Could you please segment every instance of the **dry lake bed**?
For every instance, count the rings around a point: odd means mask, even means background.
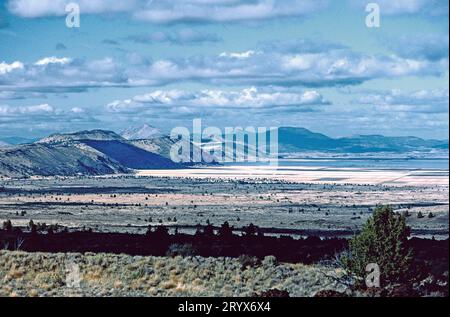
[[[57,224],[71,228],[91,228],[98,231],[145,232],[148,226],[163,224],[173,229],[189,232],[194,231],[197,224],[204,225],[208,223],[218,226],[227,221],[237,229],[252,223],[275,234],[306,235],[347,235],[359,229],[378,204],[391,204],[396,211],[406,214],[414,236],[448,238],[449,194],[448,170],[426,169],[386,169],[289,166],[277,167],[222,166],[218,167],[171,170],[141,170],[132,175],[122,175],[95,177],[61,177],[0,180],[0,220],[10,219],[15,226],[26,226],[31,219],[36,223]]]

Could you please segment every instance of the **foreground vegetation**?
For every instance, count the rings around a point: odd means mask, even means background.
[[[342,270],[319,266],[309,266],[301,264],[278,264],[274,257],[267,257],[258,264],[247,258],[234,258],[174,257],[148,257],[92,253],[80,254],[72,253],[58,254],[0,251],[0,296],[249,296],[260,295],[267,291],[276,289],[284,291],[291,296],[312,296],[323,290],[345,291],[346,286],[338,281],[343,275]],[[77,270],[79,274],[79,284],[77,284]]]
[[[88,231],[71,233],[58,227],[44,227],[30,222],[30,232],[24,233],[6,220],[0,234],[0,241],[6,250],[0,251],[0,296],[448,296],[448,241],[409,239],[410,228],[406,226],[405,216],[394,212],[389,206],[377,208],[360,233],[350,240],[317,238],[297,239],[290,237],[266,237],[258,227],[251,225],[242,229],[243,235],[235,235],[227,222],[217,229],[211,225],[199,227],[195,235],[180,234],[176,232],[172,236],[164,226],[150,227],[145,235],[109,234]],[[380,282],[376,286],[367,284],[367,265],[377,264]],[[40,251],[29,253],[15,250]]]
[[[343,263],[348,272],[352,273],[363,280],[367,273],[367,265],[376,264],[380,270],[380,277],[384,285],[407,282],[414,277],[412,266],[413,254],[413,249],[408,246],[408,239],[410,235],[410,229],[406,224],[405,216],[394,213],[393,209],[388,206],[380,206],[376,208],[373,216],[368,219],[361,232],[350,240],[349,247],[349,254],[343,258]]]

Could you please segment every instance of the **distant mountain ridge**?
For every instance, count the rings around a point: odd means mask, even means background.
[[[416,137],[387,137],[380,135],[363,135],[351,137],[336,138],[332,138],[320,133],[315,133],[304,128],[286,127],[278,128],[279,150],[280,153],[285,153],[309,151],[320,151],[340,153],[366,153],[389,152],[401,153],[415,151],[448,150],[449,144],[448,140],[426,140]]]
[[[145,125],[135,128],[129,128],[123,131],[121,134],[122,137],[128,140],[136,140],[151,139],[160,137],[163,135],[160,130],[147,124],[143,124]]]
[[[81,131],[73,133],[61,134],[54,134],[47,137],[39,140],[34,143],[45,143],[50,144],[54,143],[69,142],[85,140],[107,141],[111,141],[124,140],[121,136],[112,131],[102,130],[90,130],[88,131]]]
[[[98,175],[124,173],[128,173],[135,169],[172,169],[192,166],[194,162],[182,163],[174,163],[170,158],[170,152],[173,145],[176,141],[165,135],[157,135],[154,127],[144,126],[124,133],[128,139],[112,131],[100,130],[94,130],[63,134],[54,134],[32,143],[20,145],[0,145],[0,176],[19,177],[37,175],[47,176]],[[283,127],[278,129],[279,151],[280,155],[312,151],[316,152],[339,153],[380,153],[384,152],[399,153],[406,153],[416,151],[426,153],[434,151],[448,151],[448,140],[426,140],[415,137],[387,137],[379,135],[367,135],[339,138],[332,138],[320,133],[314,133],[305,128]],[[225,141],[219,139],[206,139],[206,143],[202,145],[203,155],[209,155],[209,148],[218,147]],[[195,146],[189,140],[185,140],[192,150]]]
[[[348,154],[378,153],[389,152],[389,153],[430,152],[444,150],[448,151],[449,145],[448,140],[427,140],[416,137],[387,137],[380,135],[360,135],[349,137],[333,138],[320,133],[313,132],[305,128],[291,127],[280,127],[278,130],[278,151],[281,156],[288,154],[299,153],[312,152]],[[210,148],[217,149],[224,148],[226,143],[226,139],[223,134],[221,137],[213,136],[204,137],[202,146],[205,150]],[[272,131],[267,131],[264,136],[267,141],[271,139]],[[234,146],[243,141],[233,140]],[[245,144],[246,151],[251,146]],[[260,140],[260,136],[256,135],[256,139]],[[269,148],[267,143],[266,148]]]

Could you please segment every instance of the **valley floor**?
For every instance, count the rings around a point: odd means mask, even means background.
[[[58,177],[0,180],[0,221],[11,220],[12,227],[30,235],[28,225],[31,219],[46,235],[52,223],[57,230],[79,231],[90,229],[95,233],[123,233],[144,234],[149,227],[167,226],[169,233],[194,234],[198,224],[204,226],[211,224],[215,231],[227,221],[239,237],[243,233],[238,230],[252,223],[262,229],[265,235],[289,235],[295,239],[311,235],[323,237],[349,237],[359,230],[372,214],[377,205],[391,205],[395,211],[406,215],[414,237],[449,239],[449,198],[448,171],[393,171],[341,169],[327,170],[290,168],[279,171],[255,169],[245,172],[225,167],[218,170],[212,168],[164,171],[142,171],[134,175],[120,175],[96,177]],[[188,256],[184,257],[162,257],[121,255],[98,253],[33,253],[0,251],[0,296],[251,296],[276,289],[288,292],[290,296],[313,296],[321,291],[351,292],[347,286],[341,283],[342,270],[317,263],[312,265],[279,263],[272,257],[268,257],[260,264],[247,266],[238,258]],[[0,246],[0,248],[20,249],[23,242],[16,239],[16,245]],[[448,246],[446,252],[439,252],[438,256],[448,262]],[[442,270],[441,265],[431,268]],[[106,252],[100,248],[95,252]],[[446,279],[448,284],[448,263]]]
[[[391,205],[397,212],[406,214],[408,223],[412,227],[414,236],[442,239],[448,238],[449,204],[448,171],[434,172],[419,171],[413,172],[402,171],[358,170],[303,170],[291,167],[288,171],[280,171],[270,178],[270,169],[255,170],[256,175],[250,175],[251,168],[247,170],[223,168],[219,175],[216,169],[208,169],[143,171],[135,175],[121,175],[97,177],[59,177],[0,180],[0,221],[11,220],[13,225],[26,228],[30,219],[36,223],[57,224],[73,229],[88,228],[102,232],[116,232],[145,233],[149,225],[155,226],[162,225],[188,233],[194,233],[196,224],[220,226],[226,221],[237,229],[252,223],[273,232],[295,235],[303,235],[313,232],[318,235],[329,236],[336,233],[347,237],[360,228],[372,214],[376,205]],[[292,180],[282,173],[304,176],[299,180]],[[443,180],[445,172],[447,185]],[[420,179],[416,183],[411,179]]]

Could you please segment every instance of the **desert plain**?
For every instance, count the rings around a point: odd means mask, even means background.
[[[219,226],[226,221],[236,229],[251,224],[265,229],[268,234],[286,234],[294,236],[304,236],[313,234],[321,236],[348,236],[359,230],[377,205],[391,205],[395,211],[405,214],[414,236],[423,237],[448,238],[449,190],[448,170],[424,170],[309,167],[233,166],[221,166],[171,170],[140,170],[131,175],[60,177],[35,177],[27,179],[2,179],[0,185],[0,220],[10,219],[15,226],[26,227],[29,221],[65,226],[70,229],[89,228],[99,231],[141,233],[146,231],[148,226],[162,225],[189,233],[195,231],[195,226],[210,224]]]

